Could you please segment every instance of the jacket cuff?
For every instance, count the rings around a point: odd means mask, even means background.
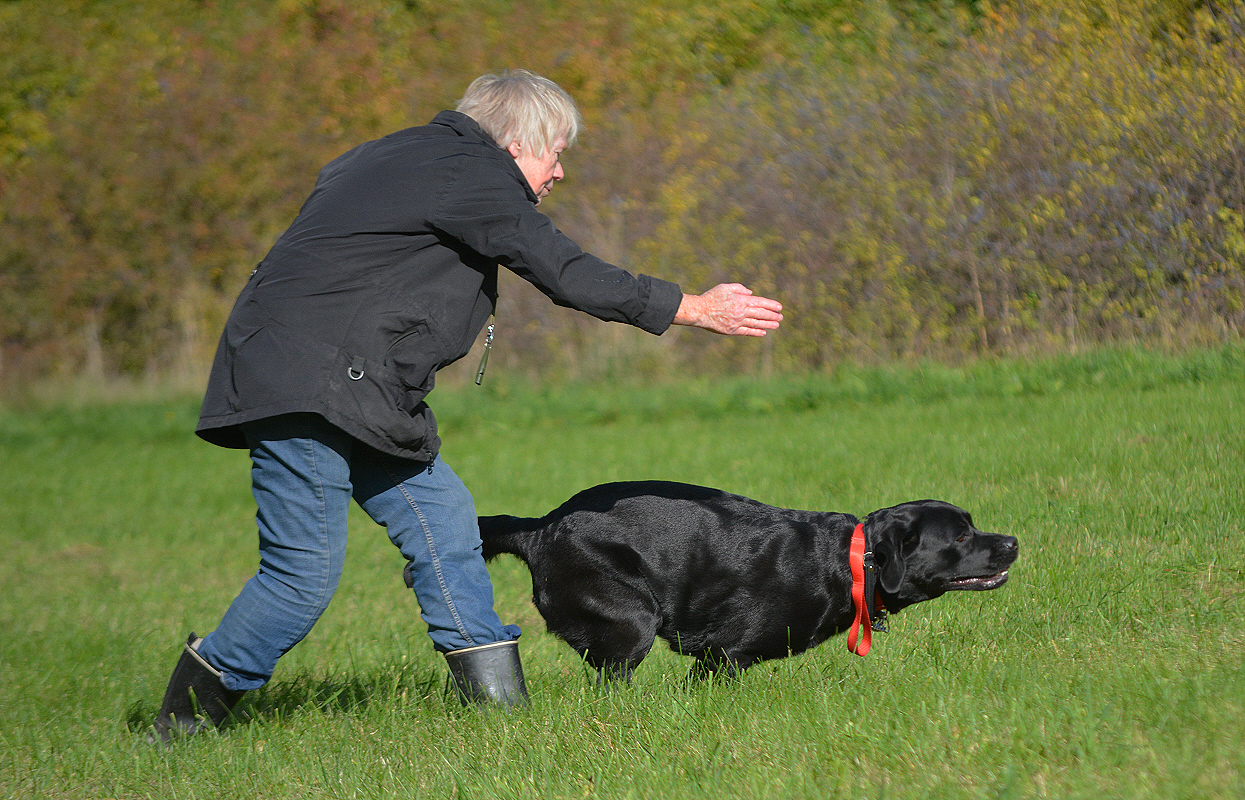
[[[648,283],[648,301],[645,308],[635,323],[637,327],[656,335],[661,335],[671,326],[683,299],[683,292],[678,284],[641,274],[640,279]]]

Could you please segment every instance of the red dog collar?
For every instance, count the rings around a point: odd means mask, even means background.
[[[872,632],[874,628],[885,631],[885,627],[876,627],[872,619],[866,600],[868,589],[873,588],[874,581],[866,579],[866,567],[869,579],[873,578],[874,566],[872,562],[872,552],[867,554],[863,523],[859,523],[854,529],[849,550],[849,562],[852,578],[852,599],[857,613],[848,634],[847,645],[850,652],[862,657],[868,654],[871,647]],[[879,623],[883,622],[886,612],[880,596],[874,589],[874,606],[879,612]]]

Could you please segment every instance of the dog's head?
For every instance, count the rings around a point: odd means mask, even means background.
[[[971,515],[959,507],[938,500],[924,500],[905,503],[873,512],[865,520],[865,534],[872,548],[879,579],[878,584],[888,609],[892,611],[957,590],[991,590],[1003,585],[1008,577],[1008,569],[1018,556],[1018,542],[1016,537],[979,531],[972,523]]]

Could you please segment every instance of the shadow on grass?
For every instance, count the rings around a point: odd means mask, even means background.
[[[450,700],[457,706],[447,674],[440,671],[406,666],[392,666],[367,673],[316,678],[300,673],[285,681],[275,681],[245,694],[233,712],[233,718],[221,728],[250,724],[256,721],[276,721],[305,710],[312,710],[325,714],[348,713],[364,709],[377,702],[385,704],[440,703]],[[160,705],[141,699],[127,708],[125,723],[128,729],[136,735],[150,730]]]

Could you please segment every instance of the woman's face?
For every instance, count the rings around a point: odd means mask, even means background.
[[[567,147],[565,138],[560,138],[555,141],[553,148],[537,155],[532,149],[522,147],[518,142],[512,142],[507,149],[515,159],[533,191],[537,196],[537,204],[548,195],[555,181],[564,179],[564,173],[560,160],[560,155]]]

